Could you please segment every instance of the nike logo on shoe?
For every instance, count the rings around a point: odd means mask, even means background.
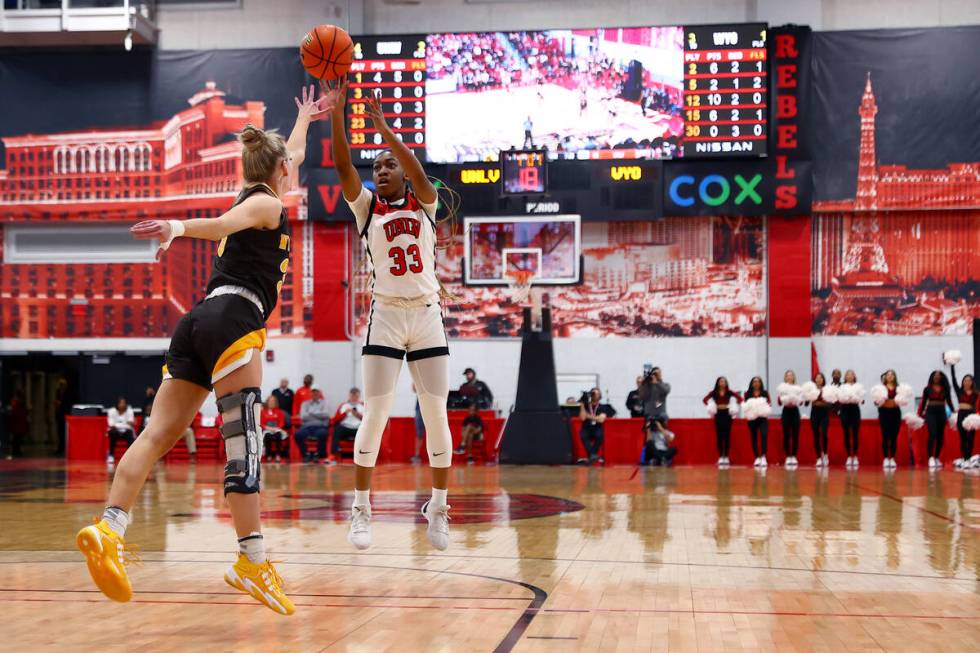
[[[366,452],[362,450],[360,450],[359,448],[358,453],[364,455],[372,453],[370,451]]]

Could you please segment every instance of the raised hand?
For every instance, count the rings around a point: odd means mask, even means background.
[[[367,116],[372,120],[375,129],[382,132],[388,129],[387,123],[384,117],[380,101],[374,91],[371,91],[365,99],[366,111]]]
[[[347,99],[348,79],[345,75],[337,80],[335,86],[331,86],[330,81],[320,79],[319,85],[321,90],[321,101],[325,101],[328,106],[327,111],[343,111]]]
[[[302,99],[298,98],[294,98],[298,112],[298,117],[305,117],[312,121],[320,120],[327,116],[333,109],[336,101],[336,96],[322,95],[319,99],[315,99],[315,86],[311,85],[302,87]]]

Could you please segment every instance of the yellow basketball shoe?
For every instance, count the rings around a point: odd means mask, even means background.
[[[236,589],[251,596],[272,610],[284,615],[292,615],[295,610],[294,604],[283,592],[284,582],[277,572],[272,562],[268,560],[261,564],[252,563],[245,554],[241,553],[234,565],[225,573],[224,578],[227,583]]]
[[[128,602],[132,596],[132,589],[125,566],[138,560],[135,554],[126,544],[124,539],[109,527],[104,519],[95,524],[81,529],[76,536],[76,543],[79,550],[85,555],[89,572],[97,587],[110,599],[120,602]]]

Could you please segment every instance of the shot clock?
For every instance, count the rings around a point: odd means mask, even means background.
[[[349,131],[349,141],[355,165],[372,163],[377,154],[385,149],[384,139],[367,118],[365,100],[373,93],[378,96],[386,119],[394,132],[414,153],[421,161],[425,161],[425,116],[426,44],[424,35],[404,36],[362,36],[354,38],[354,57],[349,76],[350,93],[347,103],[347,116]]]
[[[500,153],[501,173],[504,195],[518,195],[543,194],[547,192],[547,167],[545,152],[541,150],[505,150]]]
[[[683,156],[688,157],[765,156],[767,152],[768,128],[768,75],[765,24],[686,27],[684,35],[684,119]]]

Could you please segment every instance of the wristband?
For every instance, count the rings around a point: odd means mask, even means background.
[[[184,235],[185,231],[185,227],[182,221],[178,220],[168,220],[171,230],[170,238],[165,242],[161,243],[160,248],[165,251],[175,239]]]

